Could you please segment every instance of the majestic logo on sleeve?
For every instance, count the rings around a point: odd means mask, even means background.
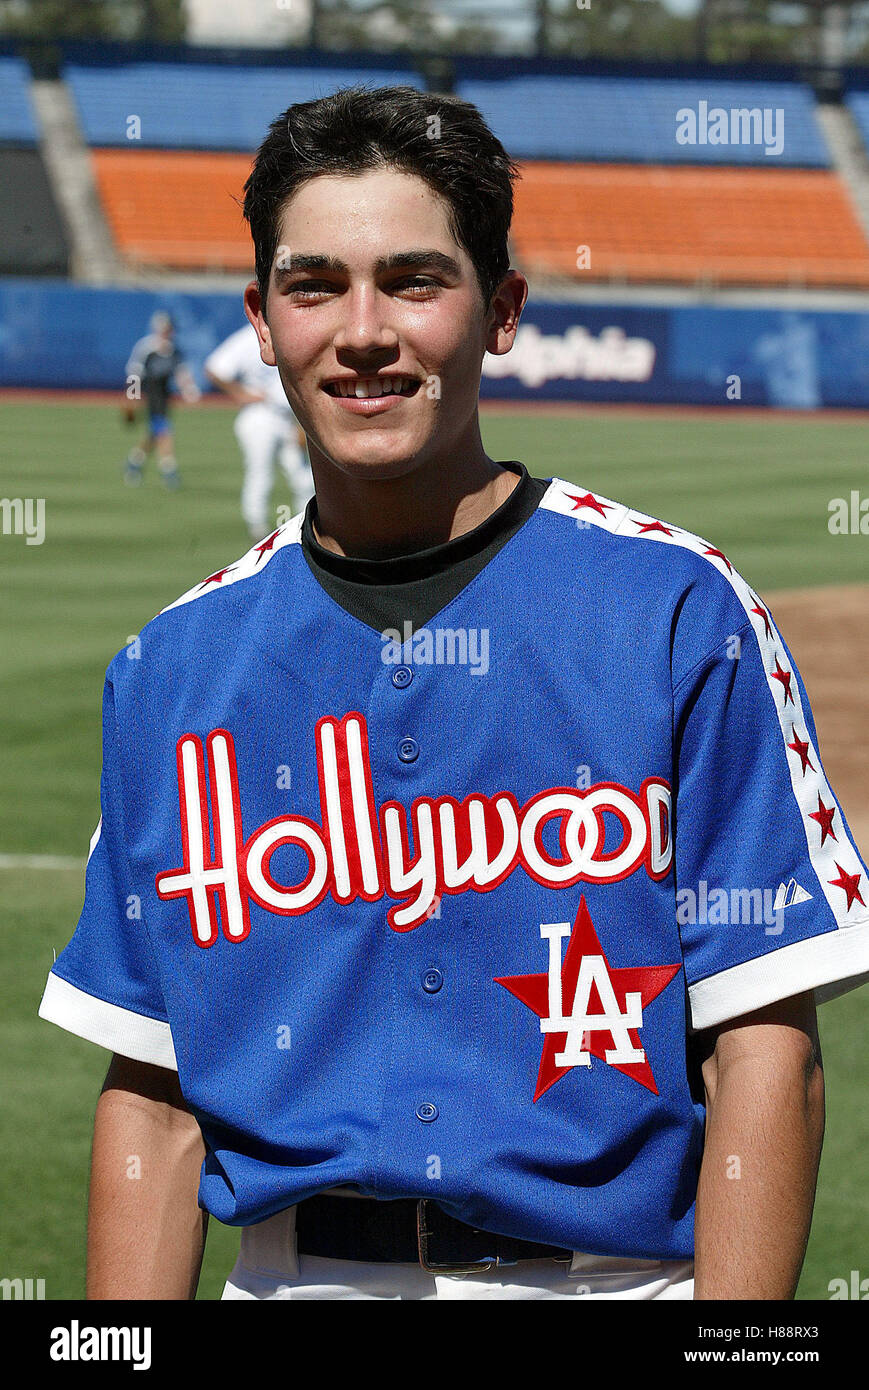
[[[329,893],[337,904],[393,898],[386,920],[395,931],[410,931],[429,919],[443,895],[491,891],[519,867],[543,886],[559,888],[582,882],[613,883],[643,868],[656,881],[668,875],[672,857],[669,783],[657,777],[646,777],[637,793],[612,782],[598,783],[585,790],[559,786],[542,791],[521,806],[510,792],[468,795],[461,802],[449,795],[416,798],[408,809],[395,800],[375,805],[365,718],[354,711],[339,720],[326,716],[315,729],[321,816],[320,824],[302,815],[276,817],[245,836],[233,735],[220,728],[208,734],[205,750],[196,735],[184,735],[177,744],[177,767],[184,866],[156,874],[156,890],[162,899],[186,898],[195,942],[204,947],[212,945],[220,934],[215,903],[220,902],[222,930],[228,941],[242,941],[250,931],[250,901],[275,914],[293,916],[312,910]],[[297,845],[308,861],[305,876],[293,885],[275,881],[270,859],[280,845]],[[620,843],[607,847],[607,817],[619,823]],[[551,822],[559,853],[548,851],[542,837]]]
[[[593,1055],[658,1094],[652,1070],[638,1035],[643,1023],[643,1009],[664,990],[681,968],[680,964],[615,968],[609,963],[597,936],[583,895],[573,927],[568,923],[540,924],[540,934],[549,944],[548,972],[495,979],[538,1016],[544,1040],[534,1099],[534,1103],[574,1066],[590,1067]],[[562,942],[567,938],[569,943],[562,963]]]

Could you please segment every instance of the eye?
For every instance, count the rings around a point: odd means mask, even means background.
[[[295,298],[304,299],[315,298],[323,294],[328,294],[334,292],[334,286],[324,280],[309,280],[296,282],[287,288],[286,294]]]
[[[393,292],[408,294],[412,297],[427,297],[438,291],[441,287],[438,281],[431,276],[419,275],[407,276],[394,282],[390,287]]]

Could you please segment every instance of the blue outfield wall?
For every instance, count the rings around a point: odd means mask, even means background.
[[[505,357],[485,359],[482,396],[489,399],[735,405],[742,404],[791,408],[847,407],[869,409],[869,313],[686,306],[596,305],[533,302],[526,308],[513,350]],[[212,348],[244,322],[240,293],[188,293],[82,287],[59,281],[0,280],[0,386],[123,390],[125,363],[135,340],[147,331],[149,317],[156,308],[168,309],[176,320],[179,344],[202,386],[202,363]]]

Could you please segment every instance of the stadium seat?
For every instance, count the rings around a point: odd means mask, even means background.
[[[507,149],[517,158],[617,161],[692,164],[828,167],[831,160],[814,113],[815,103],[810,89],[797,83],[697,79],[525,74],[490,78],[468,76],[456,83],[457,94],[477,105]],[[782,112],[780,119],[770,115],[770,135],[779,128],[783,137],[780,151],[768,155],[759,131],[754,143],[678,143],[680,110],[709,113],[719,107],[728,113],[728,140],[732,137],[730,111]],[[740,135],[740,125],[735,123],[733,139]]]
[[[38,149],[0,146],[0,187],[4,191],[0,203],[0,275],[40,275],[63,276],[69,272],[70,252],[67,234],[41,154]]]
[[[0,142],[34,146],[37,142],[38,134],[30,96],[30,73],[28,65],[22,59],[0,56]]]
[[[251,168],[251,155],[146,150],[97,150],[92,153],[95,175],[103,207],[118,251],[131,263],[179,268],[252,270],[253,255],[250,237],[240,209],[244,183]]]
[[[579,279],[640,281],[825,286],[869,286],[869,248],[845,189],[836,175],[825,171],[711,170],[637,166],[527,163],[517,189],[513,239],[518,261],[524,269]],[[587,246],[590,263],[584,269],[578,248]]]
[[[104,66],[67,63],[62,73],[74,96],[86,142],[94,147],[138,147],[254,152],[263,139],[272,120],[293,103],[311,100],[349,84],[424,86],[414,71],[388,68],[235,66],[200,63],[120,62]]]
[[[586,165],[528,162],[517,187],[513,240],[518,262],[527,270],[579,279],[696,283],[832,286],[869,286],[869,248],[839,177],[825,171],[710,170],[618,165]],[[251,161],[250,155],[147,150],[94,150],[94,169],[103,205],[119,252],[134,264],[248,271],[252,265],[252,249],[239,204]],[[590,264],[584,269],[577,265],[579,246],[589,247]]]

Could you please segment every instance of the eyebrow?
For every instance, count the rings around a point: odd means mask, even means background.
[[[398,252],[375,261],[375,274],[380,275],[391,271],[423,266],[440,271],[449,277],[460,277],[461,270],[457,260],[437,250],[424,248]],[[349,274],[349,267],[338,258],[322,254],[291,254],[290,265],[275,268],[275,278],[279,281],[299,272],[327,271],[337,274]]]

